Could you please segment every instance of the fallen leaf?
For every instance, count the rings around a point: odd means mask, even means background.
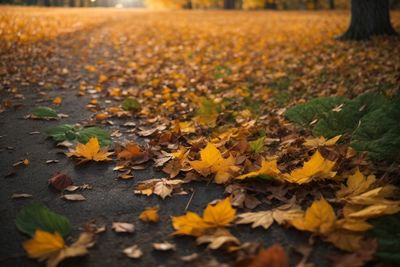
[[[63,195],[63,198],[70,201],[85,201],[86,199],[83,195],[79,194],[65,194],[67,195]]]
[[[201,175],[206,176],[210,175],[212,173],[216,174],[214,178],[215,182],[219,184],[227,182],[233,175],[234,172],[238,171],[238,167],[235,164],[235,160],[231,154],[227,159],[223,158],[219,150],[212,143],[208,143],[206,147],[200,151],[201,160],[191,161],[189,162],[193,169],[200,173]]]
[[[159,207],[157,206],[153,206],[155,207],[150,207],[145,209],[139,216],[139,219],[145,222],[157,222],[161,219],[160,218],[158,214]]]
[[[59,191],[62,191],[69,186],[70,186],[73,184],[72,179],[68,176],[64,174],[60,173],[55,173],[48,181],[49,185],[50,185]]]
[[[289,260],[287,254],[280,244],[276,244],[269,247],[270,248],[263,249],[255,256],[235,263],[234,267],[289,267]]]
[[[303,231],[308,231],[316,233],[326,234],[333,230],[335,225],[336,220],[336,216],[334,211],[331,205],[323,198],[313,202],[311,206],[307,209],[303,218],[295,218],[289,222],[296,228]]]
[[[138,246],[139,245],[134,245],[129,247],[128,247],[123,250],[123,253],[130,258],[137,259],[143,256],[143,252],[142,251]]]
[[[86,160],[103,161],[112,160],[108,157],[112,154],[112,152],[108,152],[108,149],[106,148],[101,149],[99,143],[98,139],[95,137],[93,137],[89,139],[88,143],[84,144],[78,143],[75,150],[73,150],[68,153],[66,153],[69,158],[73,156]]]
[[[113,222],[112,224],[112,228],[115,232],[122,233],[133,233],[135,231],[135,227],[134,224],[122,222]]]
[[[309,161],[305,162],[303,167],[298,169],[293,170],[290,174],[285,174],[282,176],[284,180],[289,181],[287,182],[301,184],[307,183],[317,178],[333,178],[336,174],[336,172],[332,172],[336,162],[326,159],[320,154],[318,150],[317,150],[310,159]]]
[[[230,198],[231,197],[228,197],[214,205],[208,205],[204,211],[203,216],[203,221],[211,227],[222,227],[229,226],[230,223],[235,219],[236,211],[231,205]]]
[[[261,168],[257,171],[250,172],[246,174],[242,175],[239,176],[235,178],[240,180],[243,179],[263,176],[270,177],[279,177],[281,173],[277,166],[277,160],[267,161],[263,160],[262,163]]]
[[[196,240],[197,244],[208,244],[208,248],[214,250],[222,248],[220,247],[225,247],[228,251],[234,247],[238,245],[240,245],[240,241],[227,230],[223,228],[216,228],[215,230],[210,233],[207,233],[198,237]]]
[[[23,198],[29,198],[33,196],[31,194],[21,193],[15,193],[14,194],[13,193],[11,197],[12,199]]]
[[[172,250],[176,250],[176,245],[168,242],[165,242],[161,243],[153,243],[153,245],[152,245],[155,250],[165,251]]]

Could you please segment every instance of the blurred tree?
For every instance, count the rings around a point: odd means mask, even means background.
[[[390,17],[389,0],[351,0],[351,21],[350,25],[348,29],[339,39],[346,40],[363,40],[368,39],[372,36],[377,35],[397,35],[391,24]]]

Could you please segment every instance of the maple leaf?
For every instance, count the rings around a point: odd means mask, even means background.
[[[204,244],[208,243],[208,248],[214,250],[218,249],[222,247],[226,248],[228,251],[233,250],[235,250],[240,243],[240,241],[227,230],[224,228],[216,228],[215,230],[210,233],[208,233],[198,237],[195,242],[200,245],[200,244]]]
[[[288,204],[279,207],[275,209],[267,211],[253,212],[243,213],[238,215],[238,219],[237,224],[252,224],[252,229],[260,226],[264,228],[264,229],[268,229],[273,223],[275,220],[278,224],[282,224],[289,221],[299,218],[303,217],[304,213],[297,205]]]
[[[374,175],[370,175],[367,177],[365,176],[357,169],[355,173],[348,178],[347,181],[346,186],[342,185],[340,190],[336,192],[336,196],[339,198],[348,197],[359,195],[367,191],[376,180]]]
[[[205,223],[201,217],[197,214],[193,212],[187,212],[185,215],[176,217],[172,216],[172,224],[175,230],[177,230],[173,233],[176,235],[183,235],[200,236],[205,230],[209,228],[209,225]]]
[[[303,218],[296,218],[289,222],[296,228],[303,231],[307,231],[324,234],[329,233],[334,228],[336,220],[336,216],[334,211],[331,205],[323,198],[313,202],[311,206],[307,209]]]
[[[257,177],[259,176],[276,177],[280,176],[281,173],[277,166],[277,160],[267,161],[266,162],[263,158],[262,164],[260,169],[256,171],[250,172],[246,174],[241,175],[235,178],[236,179],[242,180],[243,179]]]
[[[93,232],[89,231],[82,232],[77,241],[70,246],[65,246],[64,240],[61,235],[56,232],[54,234],[44,231],[37,229],[33,238],[23,243],[23,246],[27,253],[29,257],[36,258],[40,261],[47,261],[47,267],[55,267],[63,260],[67,258],[73,257],[82,256],[88,253],[87,248],[93,246],[94,242],[94,238],[95,234]]]
[[[68,153],[66,153],[68,157],[72,157],[73,156],[84,159],[84,160],[103,161],[112,160],[108,157],[112,154],[112,152],[108,152],[108,149],[106,148],[101,149],[99,143],[98,139],[95,137],[93,137],[89,139],[88,143],[84,144],[78,143],[75,150],[73,150]]]
[[[147,151],[143,151],[140,146],[134,143],[130,143],[125,146],[123,150],[119,151],[117,154],[117,158],[120,159],[129,160],[135,164],[138,164],[143,163],[149,160],[150,159],[149,154]]]
[[[65,247],[64,239],[62,237],[57,231],[54,234],[38,229],[35,232],[35,233],[33,238],[23,243],[23,246],[27,253],[29,257],[33,258],[37,258],[40,262],[48,259],[56,254]]]
[[[232,176],[234,172],[238,170],[238,168],[235,164],[235,159],[230,155],[227,159],[223,158],[219,150],[212,143],[208,143],[206,147],[200,151],[201,160],[191,161],[189,162],[193,169],[194,169],[202,175],[207,176],[212,173],[215,173],[214,181],[219,184],[227,182]]]
[[[214,205],[208,205],[203,214],[203,221],[212,227],[214,227],[223,226],[221,227],[228,226],[234,219],[236,214],[236,210],[232,208],[230,200],[230,198],[228,197]]]
[[[163,178],[159,179],[151,179],[140,183],[135,187],[135,191],[133,191],[137,194],[143,194],[148,196],[152,194],[154,194],[158,195],[164,199],[166,197],[171,195],[175,188],[179,188],[182,183],[184,183],[184,181],[183,180],[175,179],[170,180]]]
[[[317,150],[310,159],[309,161],[305,162],[303,167],[298,169],[293,170],[290,174],[291,175],[285,174],[282,177],[283,179],[291,183],[303,184],[310,182],[314,179],[319,178],[333,178],[336,174],[336,172],[332,172],[333,167],[334,167],[336,162],[326,159],[320,154],[318,150]]]
[[[328,140],[322,136],[318,138],[308,139],[304,142],[304,146],[311,148],[316,148],[322,146],[331,146],[335,145],[342,135],[338,135]]]
[[[154,206],[156,207],[151,207],[147,208],[139,215],[139,219],[145,222],[157,222],[161,219],[160,218],[158,214],[158,210],[159,210],[158,206]]]
[[[211,228],[215,228],[229,226],[230,222],[234,220],[236,212],[232,207],[230,203],[230,199],[229,197],[213,205],[209,204],[205,210],[202,217],[197,214],[193,212],[187,212],[184,216],[172,217],[172,221],[174,229],[176,230],[174,234],[181,235],[187,235],[198,236],[202,235],[205,231]]]

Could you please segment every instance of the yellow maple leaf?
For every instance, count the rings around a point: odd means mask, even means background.
[[[304,144],[306,147],[315,148],[321,146],[331,146],[335,145],[342,135],[338,135],[328,140],[326,139],[322,136],[318,138],[308,139],[304,142]]]
[[[323,198],[313,202],[311,206],[307,209],[303,218],[297,218],[291,221],[290,221],[293,226],[299,230],[308,231],[316,233],[326,234],[333,230],[335,225],[336,220],[336,216],[334,211],[331,205]]]
[[[108,152],[108,148],[101,149],[99,143],[98,139],[95,137],[93,137],[89,139],[88,143],[84,144],[78,143],[75,150],[73,150],[66,155],[69,157],[74,156],[85,160],[102,161],[111,160],[108,156],[112,154],[112,152]]]
[[[176,231],[173,233],[176,235],[185,235],[198,236],[202,235],[205,230],[209,228],[209,225],[205,223],[201,217],[197,214],[193,212],[187,212],[186,214],[182,216],[172,217],[172,222],[173,226]]]
[[[332,172],[336,162],[326,159],[320,154],[318,150],[317,150],[310,159],[309,161],[305,162],[303,167],[293,170],[290,174],[286,174],[282,175],[283,179],[289,182],[293,183],[302,184],[310,182],[314,179],[319,178],[331,178],[335,176],[337,172]]]
[[[236,210],[232,208],[229,196],[215,205],[208,205],[203,214],[203,221],[212,227],[224,226],[228,226],[230,222],[231,222],[235,219],[236,211]]]
[[[36,230],[33,238],[23,243],[23,246],[28,255],[32,258],[36,258],[40,261],[46,260],[53,256],[63,249],[65,246],[64,240],[60,234],[56,232],[53,234],[39,229]]]
[[[159,209],[156,205],[155,207],[151,207],[147,208],[139,215],[139,219],[146,222],[158,222],[160,219],[158,212]]]
[[[182,216],[172,217],[172,221],[174,229],[176,230],[174,234],[181,235],[187,235],[198,236],[202,235],[206,231],[211,228],[225,227],[229,225],[235,218],[236,210],[232,208],[229,197],[214,205],[208,204],[207,208],[205,209],[202,218],[197,214],[193,212],[188,212]]]
[[[227,159],[223,158],[220,152],[213,143],[208,143],[206,147],[200,151],[201,160],[191,161],[189,162],[192,168],[194,169],[202,175],[207,176],[212,173],[215,173],[214,181],[219,184],[227,182],[232,176],[234,172],[238,170],[238,168],[235,164],[235,159],[230,155]]]
[[[263,175],[267,176],[276,177],[280,176],[281,173],[277,166],[277,160],[267,161],[263,160],[262,163],[261,167],[259,170],[247,173],[248,174],[241,175],[235,178],[236,179],[240,179],[240,180],[259,176],[263,176]]]
[[[348,178],[347,181],[346,186],[342,186],[340,190],[335,194],[339,198],[354,196],[359,195],[367,191],[375,181],[376,180],[374,175],[370,175],[367,177],[365,176],[357,169],[355,173]]]
[[[77,241],[70,246],[66,246],[63,239],[59,233],[51,233],[37,229],[32,239],[27,241],[22,244],[27,253],[29,257],[38,259],[38,261],[47,261],[46,264],[47,267],[55,267],[62,261],[67,258],[74,257],[82,256],[88,253],[87,247],[88,248],[94,245],[94,239],[95,233],[91,230],[86,231],[81,233]]]

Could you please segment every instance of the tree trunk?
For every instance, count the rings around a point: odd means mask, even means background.
[[[389,0],[352,0],[351,5],[351,21],[350,25],[348,29],[339,39],[344,40],[366,40],[375,35],[396,35],[396,33],[392,26],[390,21]]]
[[[335,0],[329,0],[329,9],[334,10],[335,8]]]
[[[224,9],[234,9],[235,7],[235,0],[224,0]]]

